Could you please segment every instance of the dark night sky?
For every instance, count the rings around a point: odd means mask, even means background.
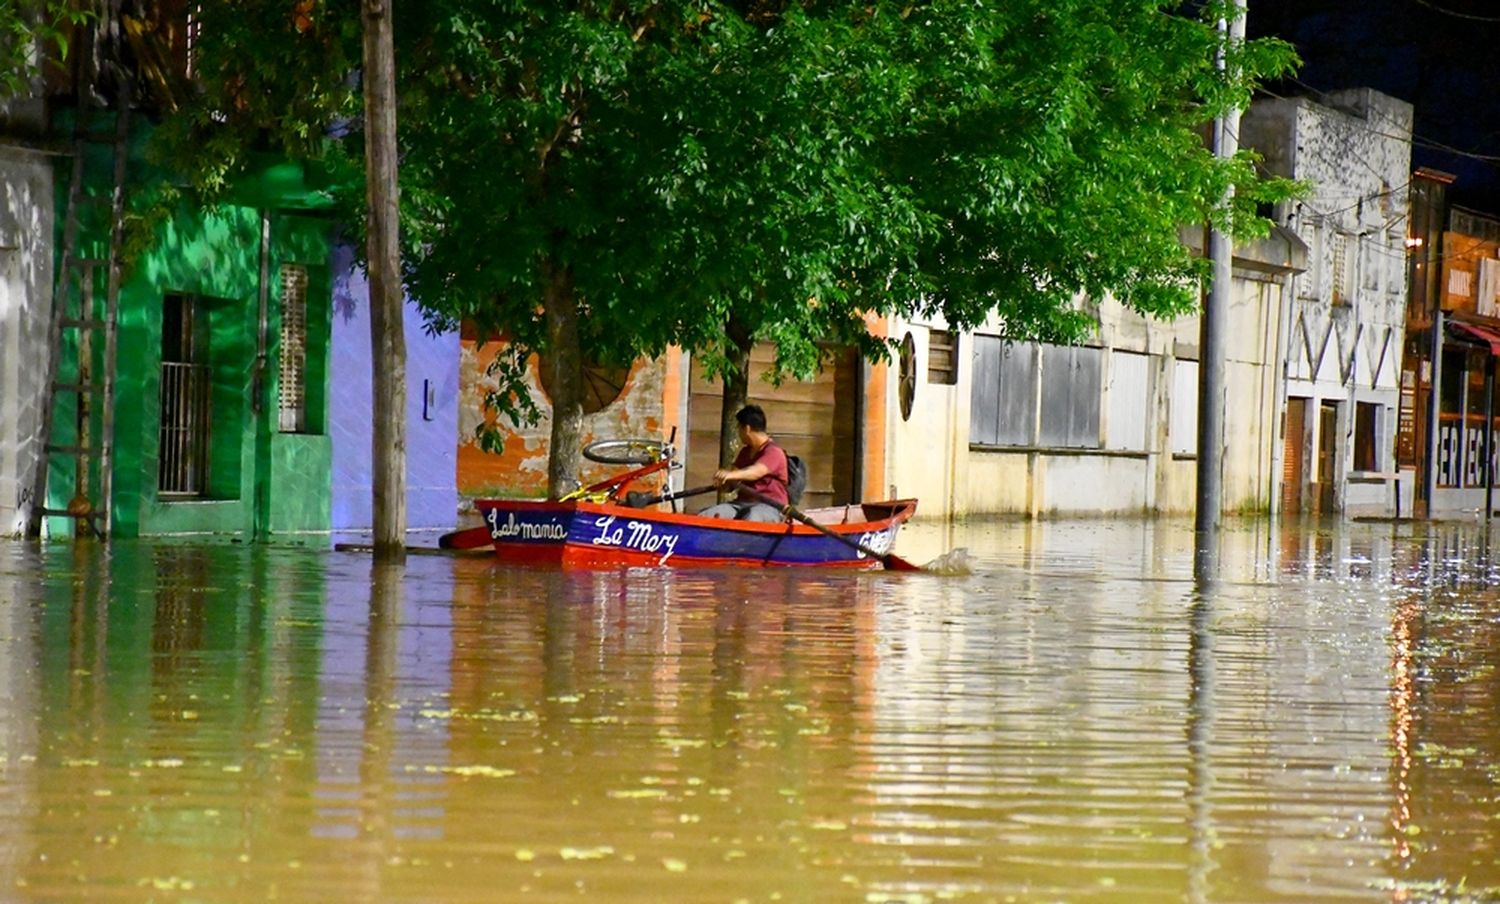
[[[1246,0],[1250,36],[1275,36],[1292,43],[1304,61],[1294,78],[1267,86],[1278,94],[1315,96],[1318,91],[1368,86],[1415,104],[1413,165],[1437,168],[1459,176],[1449,195],[1453,202],[1500,216],[1500,0]]]

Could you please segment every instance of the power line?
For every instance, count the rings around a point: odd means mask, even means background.
[[[1500,23],[1500,17],[1475,15],[1448,9],[1428,0],[1414,0],[1417,4],[1442,14],[1456,18],[1470,21],[1492,23]]]

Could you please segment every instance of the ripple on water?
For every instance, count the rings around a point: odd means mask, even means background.
[[[403,570],[374,568],[365,557],[312,550],[154,543],[0,545],[0,832],[0,898],[108,897],[471,900],[542,898],[729,900],[1365,900],[1409,892],[1411,900],[1459,900],[1500,887],[1494,801],[1500,757],[1493,658],[1500,605],[1486,537],[1472,527],[1386,525],[1226,530],[1219,580],[1201,589],[1192,580],[1193,535],[1182,523],[1109,521],[913,526],[901,555],[922,563],[966,546],[971,574],[928,574],[634,570],[576,573],[504,568],[486,559],[412,558]]]

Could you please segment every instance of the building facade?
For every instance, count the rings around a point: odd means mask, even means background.
[[[0,147],[0,536],[21,533],[33,492],[35,464],[39,457],[41,413],[45,389],[41,370],[37,365],[47,353],[47,326],[51,311],[53,260],[53,173],[51,160],[43,153],[19,147]]]
[[[1407,301],[1407,251],[1412,105],[1369,89],[1353,89],[1320,97],[1257,100],[1243,116],[1241,143],[1260,152],[1270,173],[1303,181],[1308,190],[1304,197],[1281,205],[1274,219],[1296,233],[1309,249],[1308,267],[1292,279],[1285,363],[1286,387],[1282,506],[1287,513],[1410,514],[1416,493],[1416,473],[1396,468],[1395,443]]]
[[[926,517],[1183,514],[1193,511],[1196,474],[1199,326],[1196,316],[1168,323],[1146,319],[1108,298],[1092,305],[1099,328],[1094,337],[1077,347],[1008,340],[999,319],[974,332],[954,332],[940,323],[916,321],[896,324],[902,356],[891,374],[888,410],[888,481],[894,494],[919,497]],[[1287,281],[1305,262],[1305,247],[1289,232],[1278,230],[1264,240],[1236,248],[1227,351],[1224,510],[1265,512],[1274,506],[1279,483],[1274,455],[1279,424],[1279,368]]]
[[[373,458],[373,382],[368,279],[347,243],[336,246],[333,259],[330,435],[332,449],[331,528],[336,532],[369,530],[373,524],[372,466]],[[459,406],[460,341],[457,332],[429,333],[417,304],[408,298],[404,304],[407,392],[407,528],[451,530],[458,519],[458,498],[456,489]]]

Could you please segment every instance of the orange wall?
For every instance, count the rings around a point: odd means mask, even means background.
[[[538,379],[536,358],[531,359],[527,382],[543,416],[535,426],[515,426],[506,421],[499,429],[504,441],[500,454],[485,452],[474,437],[479,423],[497,424],[497,415],[483,409],[484,395],[495,384],[485,371],[503,344],[461,341],[459,442],[457,460],[457,488],[462,497],[544,498],[546,494],[548,450],[551,426],[551,405]],[[672,383],[676,381],[670,354],[657,359],[636,362],[618,399],[598,412],[585,417],[583,444],[600,439],[665,437],[677,414],[675,407],[663,409]],[[620,466],[585,463],[579,478],[585,485],[622,472]]]

